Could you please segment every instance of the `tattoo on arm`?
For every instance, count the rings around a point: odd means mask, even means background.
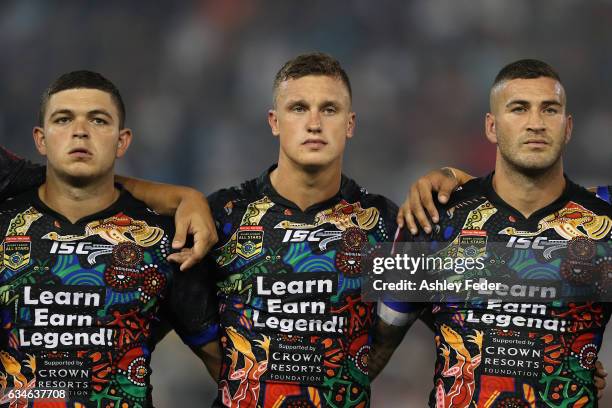
[[[408,321],[402,326],[389,325],[379,318],[377,322],[373,336],[372,346],[370,352],[368,364],[369,377],[372,382],[387,364],[395,350],[402,341],[407,331],[418,317],[421,311],[410,313]]]

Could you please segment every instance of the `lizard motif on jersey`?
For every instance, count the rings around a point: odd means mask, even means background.
[[[377,224],[379,217],[379,212],[377,208],[371,207],[364,209],[359,202],[351,204],[344,200],[331,208],[321,211],[315,215],[313,224],[291,222],[286,220],[278,223],[274,228],[291,229],[312,229],[327,223],[331,223],[337,228],[342,231],[352,227],[356,227],[367,230],[371,229]]]
[[[549,229],[554,229],[556,233],[568,240],[577,237],[586,237],[595,240],[599,240],[607,236],[612,230],[612,220],[607,216],[601,216],[594,213],[578,204],[570,201],[564,208],[547,216],[539,221],[536,231],[533,232],[517,230],[512,227],[508,227],[500,231],[500,234],[510,235],[522,237],[529,237],[536,236]]]
[[[60,235],[56,232],[49,232],[41,238],[60,242],[81,240],[93,236],[98,236],[114,245],[124,242],[132,242],[144,247],[148,247],[154,245],[160,241],[164,235],[164,231],[160,227],[149,226],[146,222],[134,219],[122,213],[113,216],[100,221],[94,221],[87,224],[83,235]],[[132,238],[127,237],[128,232]]]
[[[472,356],[466,348],[462,338],[459,334],[447,325],[442,325],[440,330],[446,344],[441,344],[442,354],[444,361],[444,367],[441,373],[444,377],[454,377],[454,382],[447,393],[445,390],[443,381],[439,378],[436,387],[436,406],[439,408],[465,408],[470,407],[475,388],[475,370],[479,365],[481,361],[481,354],[483,335],[482,331],[474,330],[475,334],[467,337],[468,341],[478,346],[478,354]],[[450,368],[450,358],[451,348],[455,353],[457,363]]]
[[[23,391],[31,389],[36,384],[36,375],[29,382],[22,372],[22,366],[15,358],[5,351],[0,351],[0,361],[4,369],[4,370],[0,372],[0,384],[2,389],[0,393],[3,397],[0,401],[0,404],[4,404],[10,402],[9,407],[24,407],[27,405],[27,401],[22,398],[12,398],[3,395],[6,388],[8,375],[10,375],[13,379],[13,387],[17,390]],[[36,361],[35,357],[27,353],[27,358],[23,365],[28,368],[35,374],[36,369]]]
[[[228,355],[231,361],[227,378],[231,381],[239,381],[240,383],[233,396],[231,393],[228,381],[224,379],[219,382],[219,386],[222,394],[222,399],[225,406],[233,408],[237,408],[241,406],[254,406],[258,400],[260,389],[260,377],[266,372],[269,355],[270,338],[264,335],[262,340],[254,340],[258,347],[265,351],[265,358],[258,361],[254,353],[250,341],[232,327],[227,327],[226,332],[233,345],[228,351]],[[238,361],[240,355],[242,355],[244,364],[242,368],[237,369]]]
[[[251,203],[247,207],[241,221],[240,226],[253,226],[258,225],[267,211],[275,205],[267,196],[266,196],[261,199]],[[234,261],[237,257],[236,248],[238,233],[240,229],[237,229],[232,235],[228,241],[216,251],[220,253],[216,258],[216,263],[221,267],[225,266]],[[225,205],[227,207],[229,203]]]

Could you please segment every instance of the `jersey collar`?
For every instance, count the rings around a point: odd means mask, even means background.
[[[558,198],[550,204],[537,210],[526,219],[521,212],[520,212],[507,203],[498,195],[493,186],[493,181],[494,171],[487,176],[481,179],[481,185],[487,199],[496,207],[504,210],[512,214],[515,218],[523,220],[540,220],[542,217],[562,209],[578,191],[579,187],[564,174],[564,176],[566,183],[564,190]]]
[[[306,209],[304,213],[317,212],[330,207],[336,204],[342,200],[353,202],[359,200],[361,189],[353,180],[342,174],[340,189],[334,196],[322,202],[314,204]],[[277,168],[276,162],[260,175],[257,179],[257,190],[268,197],[274,202],[279,205],[299,211],[302,211],[296,204],[280,195],[274,188],[270,179],[270,173]]]

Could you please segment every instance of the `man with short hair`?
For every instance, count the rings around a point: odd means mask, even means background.
[[[209,197],[220,239],[213,251],[219,293],[222,349],[224,357],[216,406],[237,407],[368,407],[370,402],[370,382],[368,368],[371,329],[375,317],[373,304],[361,300],[361,249],[368,243],[389,241],[396,227],[394,220],[397,207],[383,196],[370,194],[342,173],[342,162],[346,142],[353,137],[356,116],[352,110],[351,89],[347,73],[333,57],[319,53],[298,55],[285,64],[275,76],[273,107],[267,115],[273,135],[279,139],[279,162],[258,177],[237,187],[219,191]]]
[[[115,85],[99,74],[88,71],[76,71],[62,75],[49,87],[42,99],[40,125],[34,128],[33,135],[37,149],[47,160],[45,183],[0,204],[0,229],[2,236],[2,263],[0,267],[0,308],[3,319],[0,349],[0,371],[1,401],[12,406],[41,405],[57,397],[73,406],[98,407],[102,406],[133,407],[151,406],[150,362],[156,341],[156,324],[163,315],[182,338],[203,359],[215,379],[219,367],[216,301],[204,274],[196,269],[181,273],[165,258],[171,253],[170,238],[173,232],[171,219],[156,214],[114,182],[114,161],[126,153],[132,138],[131,130],[125,127],[125,111],[121,97]],[[190,307],[197,301],[199,308]]]
[[[490,96],[491,111],[486,115],[485,126],[487,139],[497,145],[495,172],[485,178],[472,180],[451,196],[447,205],[438,208],[438,221],[424,238],[434,241],[441,253],[461,247],[463,241],[485,248],[489,257],[493,242],[500,242],[510,249],[519,239],[521,244],[539,242],[524,253],[515,248],[516,257],[489,258],[507,272],[511,270],[521,282],[530,287],[544,270],[548,279],[555,279],[573,290],[585,284],[604,288],[610,265],[607,261],[612,253],[612,206],[564,177],[562,155],[571,135],[573,119],[566,112],[566,95],[559,76],[549,65],[537,60],[521,60],[504,67],[495,79]],[[423,307],[434,328],[438,358],[430,401],[431,407],[505,406],[593,406],[597,404],[594,380],[595,364],[605,328],[610,316],[610,303],[558,300],[552,303],[512,303],[512,299],[504,298],[501,303],[495,299],[487,299],[480,303],[436,303]],[[374,349],[379,358],[371,363],[375,375],[384,365],[423,305],[386,302],[379,307],[379,321],[375,335]],[[413,241],[412,236],[404,230],[402,240]],[[555,250],[543,243],[556,244]]]

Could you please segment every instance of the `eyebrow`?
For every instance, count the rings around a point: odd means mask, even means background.
[[[289,100],[286,105],[287,106],[294,106],[299,104],[309,106],[311,105],[303,99],[297,99],[295,100]],[[338,107],[342,106],[341,102],[337,100],[324,100],[323,102],[318,105],[321,106],[327,106],[332,105]]]
[[[532,103],[528,101],[524,100],[510,100],[506,105],[506,107],[508,107],[515,104],[522,105],[531,105]],[[540,104],[545,106],[549,106],[553,105],[562,106],[562,103],[556,100],[545,100],[540,103]]]
[[[112,118],[112,115],[107,111],[103,109],[95,109],[91,111],[86,112],[88,116],[99,115],[103,115]],[[65,114],[70,115],[74,115],[74,111],[70,109],[60,109],[51,113],[50,117],[52,117],[56,115]]]

